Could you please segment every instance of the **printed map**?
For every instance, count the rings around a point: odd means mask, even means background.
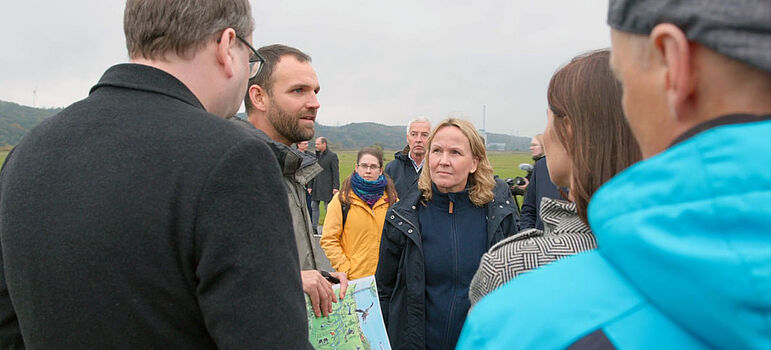
[[[309,340],[316,349],[376,350],[391,349],[382,317],[374,276],[370,276],[348,282],[349,286],[345,298],[337,303],[333,303],[333,312],[327,317],[315,317],[309,299],[306,294],[306,301],[309,329]],[[334,289],[338,292],[338,284]]]

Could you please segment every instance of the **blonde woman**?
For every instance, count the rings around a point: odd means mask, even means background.
[[[508,187],[504,181],[494,179],[492,167],[487,159],[483,141],[470,122],[451,118],[440,123],[429,137],[425,165],[418,182],[419,191],[408,193],[388,211],[381,239],[380,254],[376,275],[377,284],[382,310],[392,347],[402,349],[454,349],[470,304],[468,297],[469,284],[479,264],[480,258],[493,244],[518,231],[517,212]]]
[[[340,190],[332,199],[326,216],[320,243],[335,270],[339,272],[345,272],[350,280],[373,275],[378,262],[380,238],[387,210],[398,199],[394,184],[388,176],[383,173],[383,153],[379,149],[367,147],[359,151],[354,171],[342,184]]]

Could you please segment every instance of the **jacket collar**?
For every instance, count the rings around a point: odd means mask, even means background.
[[[716,118],[699,124],[688,130],[674,140],[670,147],[680,143],[704,131],[723,125],[748,123],[771,120],[771,115],[762,115],[737,114],[733,115],[728,115]]]
[[[393,207],[385,219],[414,242],[417,246],[422,248],[422,242],[418,231],[419,225],[419,220],[417,210],[417,206],[421,205],[422,191],[410,191],[405,197],[401,198]],[[494,189],[494,199],[489,203],[485,205],[486,213],[488,222],[487,226],[488,244],[491,244],[497,230],[503,220],[510,215],[516,215],[508,185],[502,180],[496,178],[496,185]]]
[[[127,63],[125,64],[120,64],[110,67],[103,75],[98,83],[91,88],[89,94],[93,93],[101,87],[115,87],[146,91],[155,93],[171,97],[201,109],[205,109],[202,104],[187,86],[174,76],[162,70],[150,66],[139,64]]]
[[[410,161],[409,154],[410,149],[409,145],[407,145],[400,151],[395,152],[394,157],[396,159],[409,162]]]
[[[557,235],[565,233],[579,232],[584,233],[593,233],[587,224],[583,222],[577,214],[576,203],[545,197],[541,201],[539,213],[543,223],[545,232]]]
[[[233,117],[232,121],[246,128],[253,130],[257,136],[269,146],[275,155],[284,176],[292,177],[300,184],[305,185],[323,170],[318,163],[316,158],[294,148],[275,141],[261,130],[256,128],[249,122],[239,118]]]

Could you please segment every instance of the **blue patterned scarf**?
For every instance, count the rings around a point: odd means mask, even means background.
[[[371,207],[383,196],[387,181],[384,175],[382,173],[375,181],[369,181],[363,178],[357,173],[354,171],[351,177],[351,185],[356,195],[364,201]]]

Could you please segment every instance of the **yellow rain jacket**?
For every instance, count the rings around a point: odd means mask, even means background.
[[[351,190],[351,202],[344,227],[342,227],[342,209],[339,199],[339,193],[334,195],[329,204],[324,222],[321,240],[321,245],[334,269],[339,272],[345,272],[349,280],[357,279],[375,274],[378,261],[380,240],[385,218],[388,208],[387,197],[385,193],[371,208]]]

